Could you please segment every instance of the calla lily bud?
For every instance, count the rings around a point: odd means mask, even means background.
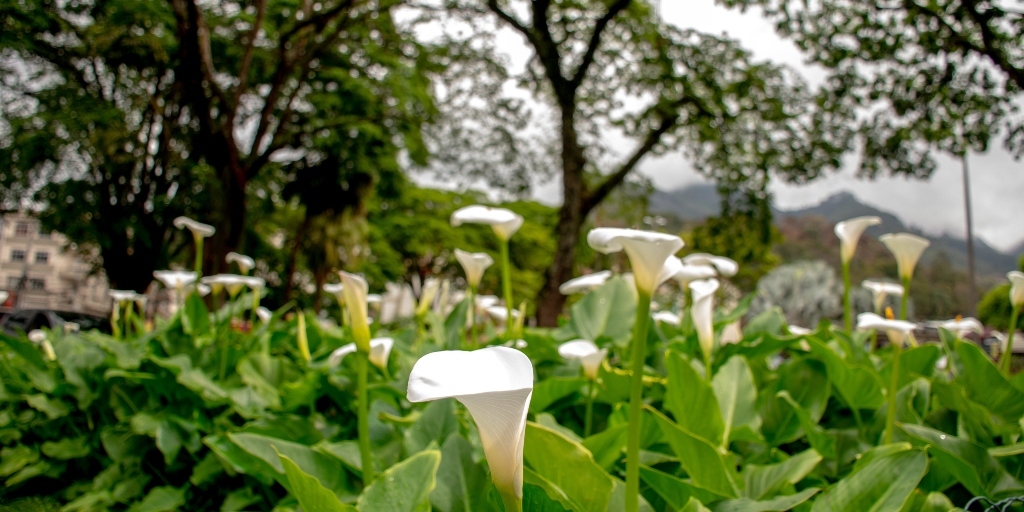
[[[370,362],[379,368],[386,369],[390,353],[394,344],[394,339],[387,337],[382,338],[374,338],[370,340],[370,347],[369,358]],[[329,357],[328,364],[333,367],[340,365],[341,361],[349,354],[353,353],[357,350],[354,343],[350,343],[333,351]]]
[[[874,306],[876,311],[881,311],[885,301],[888,295],[892,295],[898,297],[902,296],[904,292],[903,286],[898,284],[880,281],[864,280],[861,285],[872,292]]]
[[[886,245],[896,258],[898,268],[898,272],[901,280],[909,281],[913,275],[914,269],[923,252],[931,244],[928,240],[922,237],[908,233],[898,233],[883,235],[878,239]]]
[[[246,275],[255,267],[255,261],[251,257],[240,254],[236,252],[229,252],[225,258],[227,264],[236,263],[240,270],[241,274]]]
[[[679,326],[681,320],[679,316],[669,311],[660,311],[653,314],[652,318],[657,322],[665,323],[676,326]]]
[[[956,319],[948,320],[940,323],[939,326],[954,333],[959,337],[961,337],[970,332],[980,334],[984,331],[984,327],[978,319],[971,317],[963,318],[958,316]]]
[[[601,286],[613,275],[611,271],[606,270],[604,271],[596,272],[578,277],[565,282],[559,288],[560,293],[564,295],[571,295],[579,293],[585,293]]]
[[[490,468],[492,480],[502,494],[522,500],[523,466],[523,453],[527,413],[533,389],[533,367],[528,357],[518,350],[498,346],[472,351],[441,351],[428,354],[418,360],[409,374],[407,398],[414,403],[454,397],[467,408],[477,425],[484,452]]]
[[[702,351],[705,357],[710,357],[714,347],[713,302],[714,295],[719,287],[719,282],[714,279],[693,281],[689,285],[693,299],[693,304],[691,308],[691,316],[698,335],[698,340]]]
[[[1018,271],[1012,271],[1007,274],[1007,278],[1011,281],[1010,299],[1011,303],[1014,308],[1021,308],[1024,304],[1024,272]]]
[[[420,299],[415,312],[415,316],[419,317],[425,314],[432,304],[440,288],[441,282],[438,278],[429,278],[426,279],[422,288]]]
[[[368,284],[365,279],[360,276],[343,271],[339,272],[342,280],[344,301],[348,308],[351,321],[351,327],[357,348],[361,351],[368,354],[370,350],[370,336],[367,299],[368,291]]]
[[[880,218],[876,216],[863,216],[836,223],[834,230],[841,243],[841,260],[844,264],[848,263],[852,260],[860,238],[862,234],[869,226],[878,225],[882,222]]]
[[[729,277],[736,275],[739,269],[738,263],[730,258],[703,253],[693,253],[682,258],[683,265],[712,266],[720,276]]]
[[[650,297],[661,282],[662,273],[666,260],[684,246],[683,241],[677,236],[648,231],[616,228],[595,228],[589,232],[587,239],[590,246],[599,252],[606,254],[621,251],[626,253],[630,261],[638,291]]]
[[[458,226],[465,223],[470,223],[490,225],[496,235],[502,240],[507,241],[520,229],[524,222],[524,217],[507,209],[476,205],[461,208],[452,213],[450,220],[452,226]]]
[[[479,284],[486,269],[491,266],[494,262],[493,258],[486,253],[472,253],[456,248],[454,252],[457,259],[463,268],[466,275],[468,286],[475,289]]]
[[[300,353],[305,361],[308,362],[312,360],[308,342],[308,337],[306,329],[305,316],[305,312],[299,310],[297,321],[297,343]]]
[[[214,227],[183,216],[179,216],[173,220],[173,225],[179,229],[188,229],[196,239],[211,237],[216,231]]]
[[[193,284],[197,278],[197,273],[192,271],[172,271],[167,270],[163,271],[154,271],[153,274],[156,279],[160,280],[165,287],[172,289],[180,290],[189,285]]]
[[[912,322],[901,320],[889,319],[873,313],[862,313],[857,316],[857,326],[858,330],[869,330],[884,331],[888,337],[891,343],[897,343],[902,345],[909,335],[916,328],[916,324]]]
[[[588,379],[595,380],[598,376],[598,372],[603,361],[607,355],[608,348],[600,349],[592,341],[584,339],[578,339],[561,344],[558,349],[559,355],[564,358],[570,360],[579,360]]]

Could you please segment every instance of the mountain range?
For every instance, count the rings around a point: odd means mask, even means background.
[[[777,223],[789,218],[822,217],[832,224],[858,216],[874,215],[882,218],[882,224],[867,229],[866,234],[876,238],[882,234],[894,232],[911,232],[928,238],[932,244],[930,250],[925,253],[925,261],[944,252],[953,266],[966,269],[966,240],[948,235],[936,236],[926,234],[914,227],[909,227],[896,215],[862,203],[850,192],[841,192],[831,196],[818,205],[795,210],[779,210],[773,207],[773,215]],[[672,191],[655,191],[649,198],[649,210],[652,214],[670,216],[684,222],[694,222],[718,214],[720,209],[718,192],[713,184],[694,184]],[[1013,249],[1010,254],[999,251],[975,236],[974,243],[976,270],[979,276],[990,275],[1002,275],[1017,268],[1017,259],[1024,251],[1024,240]]]

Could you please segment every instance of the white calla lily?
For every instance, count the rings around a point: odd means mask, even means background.
[[[683,257],[681,261],[685,265],[708,265],[713,266],[719,276],[730,277],[736,275],[739,269],[738,263],[730,258],[703,253],[695,253]]]
[[[941,322],[938,326],[954,333],[959,337],[971,332],[979,334],[983,333],[984,329],[983,325],[978,319],[971,317],[962,318],[958,316],[957,318]]]
[[[111,298],[120,305],[124,305],[126,303],[134,301],[139,294],[131,290],[109,290],[108,293]]]
[[[788,330],[791,335],[795,335],[800,336],[809,334],[814,332],[810,329],[795,325],[789,325]]]
[[[895,283],[880,281],[866,280],[862,282],[862,287],[872,291],[874,308],[876,312],[881,312],[886,298],[890,295],[901,297],[904,292],[903,286]]]
[[[163,271],[154,271],[152,275],[157,279],[166,287],[170,289],[180,290],[189,285],[193,284],[197,278],[197,273],[192,271],[175,271],[165,270]]]
[[[211,286],[201,283],[196,286],[196,292],[202,297],[204,297],[212,292],[213,288]]]
[[[247,275],[249,271],[255,267],[255,261],[251,257],[235,252],[229,252],[225,258],[227,264],[236,263],[243,275]]]
[[[35,329],[28,332],[27,336],[30,341],[37,344],[41,343],[47,339],[46,333],[39,329]]]
[[[1007,274],[1007,278],[1011,281],[1010,299],[1011,303],[1014,308],[1021,308],[1024,304],[1024,272],[1018,271],[1012,271]]]
[[[699,344],[708,364],[714,347],[713,302],[714,295],[719,287],[719,282],[715,279],[693,281],[689,285],[693,299],[693,304],[691,308],[691,316],[698,335]]]
[[[894,256],[897,262],[899,277],[905,282],[910,280],[913,274],[915,267],[923,252],[931,244],[928,240],[922,237],[908,233],[898,233],[882,235],[879,240],[887,246]]]
[[[500,306],[490,306],[485,309],[485,312],[495,321],[503,324],[507,322],[508,318],[508,309]],[[519,310],[512,310],[512,315],[514,319],[519,317]]]
[[[370,362],[379,368],[386,369],[390,353],[394,345],[394,340],[388,337],[370,339],[370,349],[369,358]],[[353,342],[339,348],[332,352],[328,359],[328,364],[333,367],[338,366],[345,357],[350,354],[356,352],[357,348]]]
[[[578,339],[561,344],[558,349],[559,355],[565,359],[570,360],[578,360],[581,364],[588,379],[592,380],[597,379],[599,370],[608,352],[608,348],[600,348],[590,340],[582,339]]]
[[[38,345],[43,352],[46,358],[51,361],[56,361],[56,355],[52,345],[44,331],[38,329],[34,329],[27,333],[27,336],[30,341]]]
[[[256,312],[257,316],[262,322],[267,323],[271,320],[273,314],[268,308],[264,307],[259,307]]]
[[[837,223],[834,228],[834,232],[840,240],[841,244],[841,261],[845,264],[851,261],[855,252],[860,238],[863,233],[868,227],[881,224],[881,218],[874,216],[861,216]]]
[[[743,338],[742,328],[739,321],[735,321],[725,326],[722,331],[721,338],[721,342],[723,345],[728,344],[739,343]]]
[[[221,288],[225,289],[232,298],[236,297],[248,284],[248,280],[245,276],[233,274],[218,274],[216,275],[203,277],[200,282],[209,286],[214,290]]]
[[[579,293],[585,293],[601,286],[614,274],[610,271],[606,270],[584,275],[568,280],[559,287],[559,292],[563,295],[571,295]]]
[[[379,294],[368,294],[366,299],[368,304],[379,304],[381,303],[383,299],[381,295]]]
[[[658,311],[652,315],[653,320],[657,322],[665,323],[676,326],[680,325],[681,320],[679,316],[669,311]]]
[[[662,273],[667,259],[683,247],[684,243],[678,236],[655,232],[630,229],[612,228],[594,228],[588,234],[587,240],[590,246],[603,254],[624,251],[629,258],[638,291],[649,297],[661,283]]]
[[[476,308],[480,311],[484,312],[488,309],[499,304],[500,300],[497,296],[491,295],[484,295],[482,296],[478,296],[475,298]]]
[[[351,326],[356,345],[362,352],[369,353],[370,333],[369,329],[367,297],[368,293],[368,284],[365,279],[357,275],[342,271],[340,273],[343,286],[342,292],[351,322]]]
[[[427,278],[424,283],[419,301],[415,313],[416,317],[421,317],[426,314],[427,311],[433,303],[440,288],[441,284],[441,280],[437,278]]]
[[[910,334],[915,330],[916,324],[912,322],[902,320],[888,319],[873,313],[862,313],[857,315],[857,330],[872,330],[885,332],[891,343],[902,345]]]
[[[213,226],[199,222],[187,217],[179,216],[173,220],[173,225],[179,229],[187,229],[197,238],[206,238],[215,234],[216,230]]]
[[[520,229],[524,222],[524,218],[520,215],[505,208],[497,208],[480,205],[474,205],[461,208],[452,213],[450,220],[451,226],[459,226],[466,223],[483,224],[491,226],[495,234],[502,240],[507,241]]]
[[[675,269],[675,273],[671,277],[677,281],[681,287],[686,287],[693,281],[714,278],[717,274],[715,267],[704,264],[689,264],[680,262],[681,264]]]
[[[486,253],[473,253],[459,249],[455,249],[454,253],[465,273],[467,281],[469,287],[475,289],[479,284],[486,269],[491,266],[494,262],[493,258]]]
[[[530,360],[521,352],[511,348],[498,346],[472,351],[443,351],[427,354],[417,361],[409,375],[407,398],[414,403],[454,397],[467,408],[477,425],[483,449],[491,471],[492,480],[505,499],[518,503],[522,498],[523,468],[523,454],[526,420],[534,382],[533,368]]]

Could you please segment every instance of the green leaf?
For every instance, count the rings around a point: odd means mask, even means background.
[[[338,470],[336,459],[304,445],[266,436],[242,432],[227,434],[227,438],[236,446],[274,470],[271,476],[287,487],[289,483],[284,473],[284,468],[280,461],[279,453],[289,458],[305,472],[315,478],[327,488],[342,498],[350,494],[346,472]],[[233,460],[243,468],[241,472],[260,474],[265,467],[235,453]]]
[[[725,427],[717,396],[711,385],[700,375],[680,353],[670,349],[666,354],[666,365],[668,380],[666,385],[665,408],[672,413],[678,424],[688,431],[716,445],[721,444]]]
[[[712,379],[712,384],[721,412],[724,427],[722,444],[727,446],[731,432],[744,427],[748,427],[755,432],[759,429],[761,421],[757,414],[755,405],[757,397],[757,391],[753,381],[753,377],[744,358],[737,356],[729,359],[727,363],[720,367]]]
[[[208,333],[211,325],[210,323],[209,312],[199,294],[192,293],[187,296],[181,318],[184,332],[195,337]]]
[[[68,460],[83,457],[89,454],[91,450],[88,445],[88,439],[84,436],[74,438],[65,438],[56,442],[49,441],[44,443],[41,448],[42,452],[48,457],[61,460]]]
[[[890,453],[870,458],[870,462],[860,467],[821,494],[815,501],[812,512],[862,512],[899,511],[927,470],[928,463],[925,451],[914,449],[906,449],[905,445]]]
[[[70,413],[70,407],[58,398],[51,398],[43,394],[33,394],[26,397],[26,402],[33,408],[46,414],[48,418],[52,420],[63,417]]]
[[[169,512],[181,509],[185,504],[185,490],[169,486],[154,487],[141,502],[136,503],[128,509],[128,512]]]
[[[297,499],[303,510],[322,512],[355,512],[356,508],[343,504],[334,493],[325,488],[318,480],[301,470],[291,459],[279,453],[279,457],[290,485],[291,492]]]
[[[552,498],[557,500],[571,510],[578,512],[607,509],[613,485],[612,479],[594,460],[590,452],[580,444],[553,430],[529,421],[526,428],[526,437],[524,453],[524,463],[540,478],[558,491]]]
[[[835,439],[826,431],[815,422],[811,418],[809,413],[789,395],[788,391],[780,391],[778,395],[778,399],[782,400],[792,409],[793,413],[798,420],[811,446],[819,453],[829,458],[835,458],[836,454],[835,447]]]
[[[6,477],[15,473],[24,467],[39,460],[39,455],[38,451],[28,446],[22,445],[18,445],[13,447],[5,447],[0,450],[0,477]]]
[[[578,337],[594,341],[602,337],[611,339],[616,345],[625,346],[631,338],[636,308],[636,292],[621,277],[615,276],[599,288],[590,292],[572,306],[568,327],[574,331]]]
[[[523,498],[523,510],[533,512],[569,512],[559,502],[551,498],[546,490],[538,485],[526,483],[523,488],[524,495]]]
[[[442,341],[447,349],[457,349],[461,347],[462,333],[464,332],[469,313],[470,303],[470,299],[466,298],[459,302],[448,315],[444,322],[444,338]]]
[[[824,411],[829,395],[830,386],[824,365],[815,359],[803,357],[783,365],[778,371],[778,380],[770,384],[760,392],[762,425],[761,430],[767,440],[773,447],[794,441],[800,437],[802,428],[807,433],[806,423],[816,425]],[[781,393],[786,393],[798,407],[794,408],[791,404],[781,397]],[[797,413],[797,409],[802,409],[807,417],[803,421]],[[823,455],[830,456],[818,446],[811,444]]]
[[[874,368],[865,363],[857,363],[849,362],[841,358],[827,345],[813,337],[804,338],[810,344],[813,355],[825,364],[831,381],[849,407],[863,409],[874,409],[882,405],[884,399],[882,391],[884,387],[880,376]]]
[[[686,503],[680,510],[679,512],[710,512],[701,502],[691,497]]]
[[[1024,414],[1024,393],[1012,385],[996,367],[988,356],[975,344],[956,341],[954,346],[957,357],[951,358],[950,362],[957,380],[962,385],[970,399],[985,407],[994,414],[1011,423],[1017,423]]]
[[[969,440],[950,435],[924,426],[904,424],[900,425],[906,433],[914,439],[930,446],[929,452],[937,463],[943,466],[975,496],[994,497],[1012,492],[1019,493],[1024,487],[1007,472],[984,447]]]
[[[228,392],[215,383],[203,370],[193,368],[191,359],[186,354],[179,354],[165,359],[153,356],[149,357],[154,363],[175,373],[177,382],[192,391],[198,394],[209,404],[222,404],[229,398]]]
[[[756,501],[748,499],[725,500],[716,503],[711,506],[711,512],[782,512],[791,510],[808,500],[821,489],[816,488],[807,488],[793,495],[779,496],[769,500]]]
[[[587,380],[580,377],[551,377],[540,382],[535,385],[529,408],[531,413],[536,414],[542,412],[548,407],[558,401],[578,391],[586,384]]]
[[[596,462],[606,470],[610,470],[614,466],[616,462],[622,458],[628,439],[628,422],[608,429],[604,431],[586,438],[580,442],[593,456]]]
[[[646,409],[657,421],[669,444],[678,457],[681,464],[695,484],[720,495],[731,498],[739,497],[731,463],[726,460],[716,446],[708,441],[685,430],[654,409],[647,407]]]
[[[483,509],[487,500],[487,492],[490,484],[483,466],[473,460],[473,446],[457,433],[452,433],[442,446],[440,464],[437,471],[436,486],[430,497],[431,505],[440,512],[471,512]],[[524,504],[528,501],[524,490]]]
[[[754,500],[762,500],[776,494],[787,484],[796,484],[812,471],[823,458],[813,448],[797,454],[782,462],[769,465],[748,465],[744,468],[743,475],[746,484],[744,496]]]
[[[722,495],[696,485],[691,481],[687,481],[666,473],[641,465],[639,469],[641,479],[663,498],[674,510],[684,507],[689,500],[693,499],[709,503],[728,498],[728,496]]]
[[[214,453],[208,453],[199,463],[194,465],[189,481],[194,485],[200,486],[213,480],[218,475],[224,473],[224,468]]]
[[[0,332],[0,339],[28,364],[22,365],[16,365],[17,369],[25,374],[36,388],[46,393],[51,393],[56,389],[57,381],[52,370],[43,357],[39,348],[23,337],[12,337]]]
[[[403,446],[407,454],[414,454],[425,449],[433,443],[439,447],[450,435],[458,430],[458,420],[454,410],[454,400],[438,400],[431,402],[423,409],[422,413],[412,426],[404,432]]]
[[[139,413],[132,417],[130,423],[133,431],[138,434],[143,434],[154,438],[157,447],[165,457],[165,463],[170,464],[174,461],[183,444],[183,440],[177,431],[165,417],[152,415],[145,413]]]
[[[418,512],[429,506],[429,497],[435,486],[437,470],[441,460],[441,452],[434,450],[425,450],[393,466],[378,476],[364,490],[357,501],[357,508],[363,512],[389,511],[398,512]]]

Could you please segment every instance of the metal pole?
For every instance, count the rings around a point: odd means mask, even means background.
[[[961,155],[966,225],[966,244],[969,287],[968,298],[969,305],[967,314],[973,316],[975,312],[977,300],[974,253],[972,217],[972,212],[970,194],[968,161],[966,151]]]

